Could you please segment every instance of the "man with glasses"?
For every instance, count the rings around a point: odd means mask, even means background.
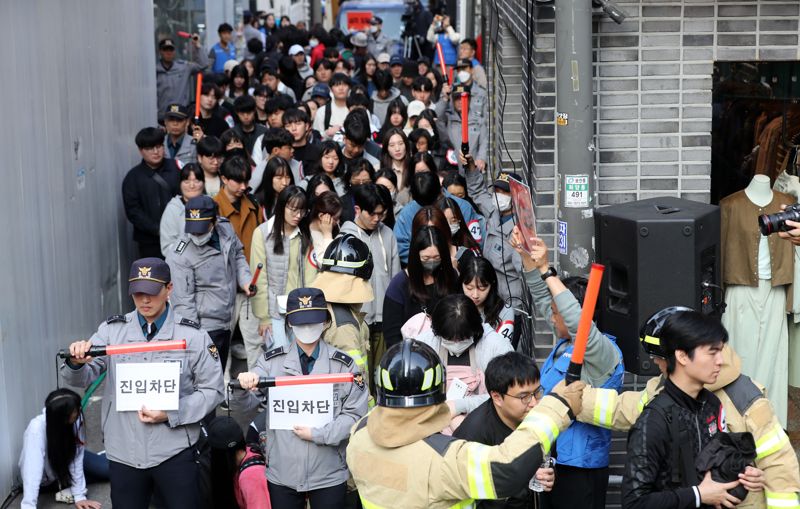
[[[136,136],[135,141],[143,160],[128,172],[122,183],[122,196],[126,216],[134,227],[133,238],[137,243],[140,257],[152,257],[163,258],[160,247],[159,227],[162,214],[168,203],[174,196],[180,193],[179,182],[179,170],[174,160],[165,158],[164,131],[156,127],[143,128]]]
[[[457,438],[489,445],[499,445],[520,425],[527,414],[543,396],[544,390],[540,383],[540,373],[533,359],[516,352],[509,352],[494,358],[490,361],[485,372],[485,385],[490,398],[470,413],[452,435]],[[527,489],[514,497],[503,500],[492,500],[478,501],[476,507],[482,509],[505,509],[533,507],[533,493]],[[539,468],[536,473],[536,477],[546,491],[551,491],[555,477],[554,468]]]

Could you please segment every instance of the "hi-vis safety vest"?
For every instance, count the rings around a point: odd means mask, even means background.
[[[756,467],[764,471],[765,487],[764,492],[751,492],[737,508],[757,509],[800,508],[800,469],[796,455],[767,398],[763,387],[741,374],[735,381],[714,393],[722,402],[729,432],[751,432],[756,444]],[[619,431],[627,431],[634,423],[644,408],[663,388],[663,378],[656,377],[649,380],[644,391],[638,392],[629,391],[618,394],[614,390],[587,388],[583,391],[582,411],[577,417],[577,421],[589,423]]]
[[[556,398],[546,396],[526,417],[522,423],[501,445],[491,446],[456,439],[437,433],[409,444],[393,448],[380,446],[374,442],[366,425],[369,415],[355,426],[347,450],[347,463],[355,481],[363,507],[367,509],[390,509],[400,507],[407,509],[433,509],[472,508],[475,500],[505,498],[515,495],[528,483],[560,432],[570,424],[567,407]],[[416,426],[414,422],[402,423],[403,428]],[[393,430],[385,429],[386,436],[391,436]]]

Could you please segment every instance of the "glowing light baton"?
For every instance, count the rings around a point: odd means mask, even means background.
[[[194,116],[196,124],[199,121],[201,113],[200,102],[202,86],[203,77],[202,73],[198,72],[197,75],[196,91],[195,114]]]
[[[179,340],[131,343],[115,345],[97,346],[92,346],[86,354],[86,356],[97,357],[109,355],[113,355],[139,353],[162,351],[181,350],[186,350],[186,339]],[[60,350],[57,355],[64,359],[72,357],[68,350]]]
[[[263,267],[263,263],[258,263],[257,266],[256,270],[249,285],[249,291],[253,294],[256,290],[256,283],[261,271]]]
[[[591,269],[578,327],[573,351],[570,363],[565,378],[566,384],[569,384],[580,379],[587,343],[601,283],[605,266],[593,263]]]
[[[469,152],[469,128],[468,121],[469,97],[469,93],[462,93],[460,97],[461,103],[461,113],[462,127],[461,125],[462,137],[461,150],[462,154],[466,156]]]
[[[448,84],[452,84],[452,80],[448,78],[448,74],[446,70],[443,54],[442,46],[441,46],[440,42],[436,42],[436,50],[440,65],[441,73],[444,78],[448,80]]]

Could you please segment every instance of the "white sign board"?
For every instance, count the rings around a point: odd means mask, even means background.
[[[564,183],[565,185],[564,194],[564,206],[572,208],[584,208],[589,206],[589,175],[566,175]]]
[[[305,426],[313,428],[318,428],[332,422],[334,415],[333,384],[314,384],[308,385],[273,387],[268,390],[269,398],[269,428],[275,430],[292,430],[294,426]]]
[[[116,363],[116,411],[138,411],[144,406],[149,410],[178,410],[179,406],[180,386],[180,363],[174,362],[164,362],[160,363]]]

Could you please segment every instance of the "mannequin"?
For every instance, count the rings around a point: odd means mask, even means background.
[[[791,196],[772,190],[769,177],[757,174],[744,190],[732,194],[721,201],[721,250],[723,283],[725,290],[726,311],[721,319],[729,333],[731,345],[742,357],[742,372],[766,385],[770,399],[781,424],[786,427],[788,399],[788,326],[786,312],[791,310],[791,294],[787,295],[787,288],[794,282],[794,250],[792,245],[775,235],[765,237],[760,234],[757,219],[759,215],[777,213],[781,204],[795,203]]]
[[[794,246],[794,262],[793,305],[790,314],[788,327],[789,331],[789,385],[800,388],[800,246]],[[783,171],[776,179],[774,189],[792,196],[794,203],[800,202],[800,179],[796,176]]]

